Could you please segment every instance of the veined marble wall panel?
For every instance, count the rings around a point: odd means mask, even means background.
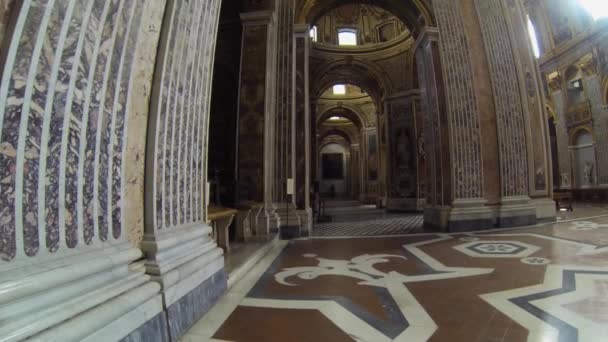
[[[307,66],[308,60],[308,44],[309,38],[306,34],[302,35],[295,35],[295,86],[294,109],[295,144],[294,149],[295,165],[294,174],[295,172],[296,200],[296,207],[301,210],[307,209],[309,190],[307,186],[309,182],[309,171],[307,163],[307,134],[311,134],[307,131],[308,119],[307,115],[308,111],[308,103],[307,99],[308,93],[308,74],[308,70]]]
[[[443,76],[445,83],[446,98],[450,131],[450,145],[452,164],[453,195],[455,199],[483,198],[483,192],[479,113],[473,88],[472,67],[470,61],[469,50],[459,3],[453,0],[435,0],[433,5],[437,19],[440,37],[439,46],[440,45]]]
[[[150,112],[150,100],[154,70],[160,35],[163,16],[165,12],[166,0],[144,1],[143,15],[135,53],[130,87],[131,91],[126,107],[127,113],[124,130],[128,139],[122,144],[124,160],[122,169],[124,182],[123,193],[123,226],[130,242],[136,246],[141,242],[144,230],[144,188],[145,158],[148,116]],[[118,152],[117,145],[114,150]],[[118,165],[115,160],[114,165]]]
[[[276,89],[277,95],[276,128],[275,126],[277,156],[276,155],[274,192],[276,196],[274,200],[277,202],[287,202],[286,185],[286,179],[295,177],[292,163],[293,145],[293,101],[295,95],[293,79],[295,70],[293,29],[295,17],[295,0],[283,0],[277,3],[278,23],[277,27],[278,33],[277,47],[278,61]]]
[[[260,25],[245,25],[243,29],[243,42],[239,116],[239,157],[238,161],[239,175],[239,195],[241,200],[252,200],[263,202],[264,198],[264,149],[266,82],[266,72],[258,72],[265,69],[267,62],[268,24]]]
[[[526,136],[525,121],[521,102],[514,55],[509,37],[506,33],[508,29],[501,1],[497,0],[475,0],[475,5],[479,15],[481,30],[488,60],[496,109],[499,150],[500,157],[501,197],[522,196],[528,194],[528,169],[526,147]]]
[[[594,132],[603,132],[600,134],[595,134],[596,159],[597,185],[604,185],[608,184],[608,135],[603,133],[608,132],[608,110],[604,107],[602,89],[599,75],[593,74],[584,78],[584,86],[585,92],[590,103],[593,120],[593,126]]]
[[[11,19],[11,10],[15,7],[16,1],[14,0],[0,0],[0,46],[4,45],[4,39],[7,33],[7,29],[9,22]]]
[[[32,256],[87,244],[118,240],[122,236],[123,148],[125,137],[124,124],[134,52],[141,22],[144,0],[111,1],[89,0],[25,0],[15,24],[0,86],[0,187],[2,195],[0,206],[0,253],[5,262],[21,255]]]
[[[216,41],[219,0],[196,0],[194,1],[170,1],[168,7],[170,18],[164,49],[157,66],[157,79],[154,91],[157,97],[152,106],[153,118],[150,126],[149,155],[153,162],[153,168],[148,171],[152,181],[148,208],[154,212],[147,217],[151,220],[145,227],[156,230],[192,224],[203,221],[204,195],[205,191],[207,138],[205,133],[208,125],[211,75]]]
[[[511,33],[511,43],[514,48],[516,63],[518,67],[519,86],[528,133],[527,146],[528,150],[529,186],[529,192],[531,196],[548,196],[551,190],[549,155],[550,155],[548,121],[544,100],[543,86],[541,82],[541,78],[536,59],[533,54],[529,39],[529,33],[527,29],[527,17],[521,1],[510,1],[505,4],[507,22]]]
[[[412,99],[404,99],[402,100],[392,100],[388,105],[388,135],[389,163],[387,191],[389,198],[417,198],[417,160],[415,120],[414,116]]]
[[[552,96],[555,107],[554,109],[557,116],[556,129],[556,134],[558,151],[569,151],[569,143],[568,132],[566,124],[566,114],[564,109],[563,94],[561,90],[553,92]],[[560,174],[556,176],[560,178],[560,188],[570,188],[572,185],[572,181],[571,160],[570,160],[569,152],[566,154],[562,153],[558,158]]]

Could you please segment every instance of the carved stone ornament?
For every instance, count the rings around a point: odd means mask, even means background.
[[[594,57],[592,53],[589,53],[580,59],[577,64],[579,68],[586,76],[590,76],[595,74],[597,73],[596,62]]]
[[[560,90],[562,86],[563,79],[560,73],[558,72],[553,72],[547,76],[547,82],[551,91],[555,92],[556,91]]]

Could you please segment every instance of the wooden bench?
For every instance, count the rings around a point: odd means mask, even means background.
[[[236,209],[229,208],[217,206],[208,206],[208,216],[207,218],[208,222],[213,228],[212,232],[212,236],[219,246],[227,253],[230,251],[229,236],[229,227],[237,213]]]
[[[563,208],[567,209],[569,211],[573,211],[572,202],[572,193],[568,192],[555,192],[553,195],[553,200],[555,201],[556,205],[556,210],[558,211]],[[567,203],[567,205],[564,204]]]

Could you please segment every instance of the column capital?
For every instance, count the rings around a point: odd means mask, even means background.
[[[439,29],[436,27],[424,27],[418,36],[414,45],[414,51],[416,51],[420,46],[428,44],[430,42],[438,42],[439,40]]]
[[[276,22],[276,14],[274,11],[266,10],[261,10],[263,11],[245,12],[240,14],[241,21],[243,25],[265,25],[270,24]]]
[[[299,37],[308,37],[310,29],[310,25],[308,24],[294,24],[293,31],[294,29],[294,36]]]

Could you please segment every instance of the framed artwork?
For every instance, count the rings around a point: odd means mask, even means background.
[[[339,180],[344,179],[344,162],[342,153],[326,153],[322,155],[322,171],[323,179],[328,179]]]

